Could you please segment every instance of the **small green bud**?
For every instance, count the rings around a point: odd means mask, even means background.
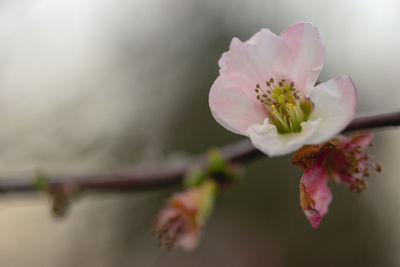
[[[185,188],[195,187],[202,183],[206,177],[204,171],[200,168],[193,168],[192,170],[188,171],[183,180],[183,184]]]
[[[36,178],[34,186],[38,191],[47,191],[49,186],[48,185],[48,180],[44,175],[44,174],[39,172],[36,177]]]
[[[214,180],[210,179],[205,180],[200,186],[203,196],[202,201],[200,205],[200,211],[197,217],[197,219],[200,224],[204,224],[204,223],[208,218],[212,211],[214,206],[218,191],[218,186],[217,184]]]
[[[213,149],[209,151],[208,159],[209,159],[208,171],[212,173],[215,172],[223,172],[227,167],[227,163],[223,157],[218,150],[214,149]]]

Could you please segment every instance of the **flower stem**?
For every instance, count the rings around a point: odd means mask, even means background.
[[[91,174],[46,176],[46,185],[54,189],[68,188],[72,185],[86,191],[103,192],[143,191],[160,189],[180,184],[185,173],[194,166],[205,166],[207,163],[207,152],[182,159],[180,162],[172,164],[163,164],[155,166],[139,167],[135,166],[120,170],[116,170],[102,173],[95,173]],[[343,132],[387,127],[392,126],[400,126],[400,112],[381,114],[357,118],[353,120]],[[265,155],[252,146],[249,140],[245,139],[219,148],[219,150],[227,161],[244,163],[254,159]],[[15,176],[6,178],[0,175],[0,193],[22,193],[38,191],[35,175],[20,177]]]

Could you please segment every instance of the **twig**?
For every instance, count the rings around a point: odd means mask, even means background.
[[[54,189],[61,189],[70,186],[76,186],[82,190],[103,191],[113,192],[114,191],[138,191],[159,189],[178,184],[181,182],[183,176],[188,170],[194,166],[205,166],[207,158],[207,152],[183,159],[177,163],[170,163],[154,166],[136,167],[102,173],[81,175],[74,175],[52,176],[46,177],[48,186]],[[364,117],[354,119],[344,132],[400,125],[400,112],[383,114]],[[224,146],[218,149],[228,161],[244,163],[250,160],[264,155],[259,151],[253,147],[248,139],[244,139],[235,143]],[[30,192],[37,191],[35,184],[35,180],[31,177],[30,179],[0,179],[0,193],[21,192]]]

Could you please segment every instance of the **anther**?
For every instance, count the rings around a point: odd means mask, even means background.
[[[382,168],[380,164],[376,164],[376,170],[377,172],[381,172]]]

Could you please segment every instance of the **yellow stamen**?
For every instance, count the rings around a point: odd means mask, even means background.
[[[275,124],[279,133],[301,132],[301,123],[307,120],[310,111],[305,114],[302,105],[308,100],[299,97],[298,95],[299,91],[294,87],[294,83],[292,81],[290,84],[283,80],[278,81],[279,87],[275,84],[274,78],[272,78],[266,81],[267,88],[262,88],[260,84],[256,84],[255,90],[257,98],[266,108],[271,117],[271,123]]]

